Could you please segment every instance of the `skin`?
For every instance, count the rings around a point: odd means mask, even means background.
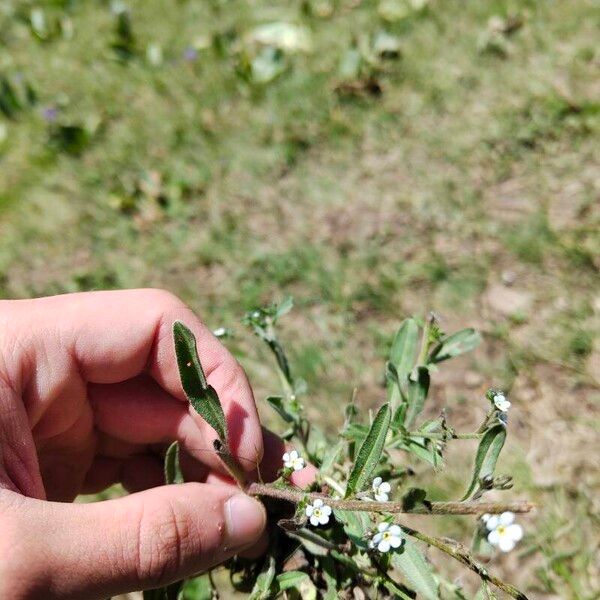
[[[260,468],[261,478],[273,477],[282,462],[283,443],[261,427],[250,386],[243,369],[186,305],[176,297],[159,289],[75,294],[30,300],[0,301],[0,598],[95,599],[135,590],[153,588],[200,572],[238,553],[254,555],[264,547],[265,512],[260,503],[244,494],[228,479],[219,460],[210,449],[216,434],[188,405],[180,383],[173,349],[172,323],[180,319],[194,332],[208,381],[219,393],[228,423],[232,451],[252,479]],[[163,486],[162,458],[167,445],[176,439],[181,443],[185,485]],[[123,498],[89,504],[72,504],[77,494],[97,492],[118,481],[132,494]],[[293,475],[296,485],[307,485],[315,474],[311,466]]]

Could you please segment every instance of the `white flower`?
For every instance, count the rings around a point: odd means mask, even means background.
[[[391,491],[391,487],[388,482],[384,482],[381,477],[376,477],[372,483],[372,488],[374,495],[376,501],[383,502],[387,502],[389,499],[389,494]]]
[[[491,515],[485,523],[487,528],[490,532],[487,537],[488,541],[491,545],[496,546],[503,552],[508,552],[512,550],[516,544],[523,536],[523,530],[521,526],[514,523],[515,515],[511,512],[505,512],[499,515]]]
[[[396,549],[401,547],[404,542],[401,529],[398,525],[394,525],[387,522],[381,522],[378,527],[378,531],[369,542],[369,548],[376,548],[380,552],[387,552],[392,548]]]
[[[306,506],[305,511],[306,516],[309,517],[310,522],[313,526],[326,525],[329,521],[332,511],[331,507],[325,504],[322,499],[316,498],[311,505]]]
[[[292,450],[289,452],[285,452],[282,458],[285,468],[290,468],[295,471],[299,471],[305,467],[305,463],[304,459],[300,456],[296,450]]]
[[[504,393],[498,393],[493,396],[493,401],[496,408],[502,412],[507,412],[511,405],[511,402],[506,399]]]
[[[488,513],[486,513],[481,516],[481,520],[485,523],[490,519],[491,515]]]

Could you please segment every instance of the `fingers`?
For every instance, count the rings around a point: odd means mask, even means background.
[[[266,518],[262,504],[228,486],[189,483],[158,488],[116,500],[86,505],[72,505],[49,503],[28,499],[21,502],[15,518],[23,520],[16,551],[12,549],[10,566],[13,571],[29,574],[21,584],[39,585],[51,592],[45,597],[100,598],[135,590],[154,588],[195,574],[213,566],[257,543],[263,534]],[[30,589],[23,597],[34,596]]]
[[[168,416],[164,432],[167,437],[173,424],[173,413],[177,413],[175,420],[183,415],[179,409],[167,410],[167,401],[179,401],[188,409],[178,372],[173,343],[172,328],[174,321],[180,320],[192,330],[197,340],[198,352],[209,382],[217,391],[224,408],[234,455],[245,458],[249,469],[262,457],[262,438],[253,395],[244,371],[232,356],[190,310],[175,296],[161,290],[132,290],[126,291],[82,293],[13,303],[14,322],[33,321],[30,331],[35,331],[33,343],[43,348],[32,359],[47,360],[48,370],[39,368],[38,373],[52,372],[51,365],[64,365],[67,360],[73,361],[71,372],[81,374],[86,382],[98,385],[93,388],[94,406],[98,412],[101,403],[108,402],[105,413],[112,412],[113,422],[123,418],[122,423],[141,422],[143,427],[129,427],[129,435],[134,436],[143,433],[145,426],[162,427],[160,418],[155,415],[153,423],[144,404],[156,395],[145,389],[136,390],[135,397],[128,394],[131,399],[125,407],[125,394],[104,387],[109,384],[120,384],[143,373],[150,374],[163,391],[161,408]],[[190,446],[211,448],[216,433],[192,410],[184,435],[199,438],[190,442]],[[39,389],[37,385],[30,385],[30,389]]]

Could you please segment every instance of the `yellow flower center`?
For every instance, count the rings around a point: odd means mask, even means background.
[[[502,526],[498,526],[496,530],[500,536],[504,535],[506,532],[506,527]]]
[[[387,539],[386,540],[390,538],[391,536],[391,534],[387,531],[386,530],[383,534],[383,539]]]
[[[315,510],[314,508],[314,512],[313,510],[315,516],[320,517],[321,515],[321,510],[317,508]]]

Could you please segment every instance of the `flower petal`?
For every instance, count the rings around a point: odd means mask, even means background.
[[[329,522],[329,518],[330,518],[328,514],[321,513],[321,514],[319,518],[319,523],[323,525],[327,524]]]
[[[289,454],[289,456],[292,461],[298,459],[299,456],[297,451],[296,450],[292,450]]]
[[[313,506],[316,508],[323,506],[323,500],[319,498],[318,498],[313,501]]]
[[[381,532],[385,532],[389,527],[389,523],[385,522],[383,522],[378,525],[378,531]]]
[[[327,505],[324,505],[321,510],[323,514],[324,514],[327,516],[331,515],[332,511],[331,507]]]
[[[481,516],[481,520],[485,523],[487,523],[487,522],[491,516],[489,513],[486,513]]]
[[[398,536],[392,536],[389,541],[391,546],[394,548],[398,548],[401,546],[402,542],[402,538]]]
[[[507,527],[506,531],[506,535],[516,542],[521,540],[523,536],[523,528],[518,524],[512,524]]]
[[[314,515],[310,517],[310,523],[315,527],[319,525],[319,519]]]
[[[493,529],[488,535],[487,539],[489,543],[495,546],[499,544],[500,540],[500,535],[496,529]]]
[[[380,484],[379,488],[379,492],[388,493],[390,493],[391,489],[391,485],[387,482],[384,482]]]
[[[375,495],[375,500],[379,502],[386,502],[390,499],[389,498],[388,494],[384,493],[378,493],[376,494]]]
[[[503,552],[510,552],[515,546],[515,541],[513,540],[509,537],[505,535],[501,536],[498,545],[499,549]]]
[[[381,533],[378,533],[374,535],[372,539],[374,545],[377,545],[382,540],[383,536]]]
[[[498,515],[491,515],[488,519],[486,523],[486,526],[489,531],[493,530],[500,524],[500,520]]]
[[[287,451],[286,453],[284,453],[282,458],[284,462],[290,462],[290,455]]]
[[[390,544],[388,540],[382,540],[378,545],[377,549],[381,552],[388,552],[390,549]]]
[[[377,490],[382,483],[382,477],[377,477],[373,480],[372,484],[372,488],[373,490]]]
[[[505,512],[500,515],[499,520],[500,523],[505,526],[512,524],[514,521],[515,517],[514,513],[510,512]]]
[[[305,509],[305,514],[310,517],[313,514],[314,508],[312,505],[308,505]]]
[[[390,534],[397,537],[400,536],[401,536],[402,532],[401,527],[397,525],[393,524],[395,525],[391,525],[391,527],[389,529]]]

